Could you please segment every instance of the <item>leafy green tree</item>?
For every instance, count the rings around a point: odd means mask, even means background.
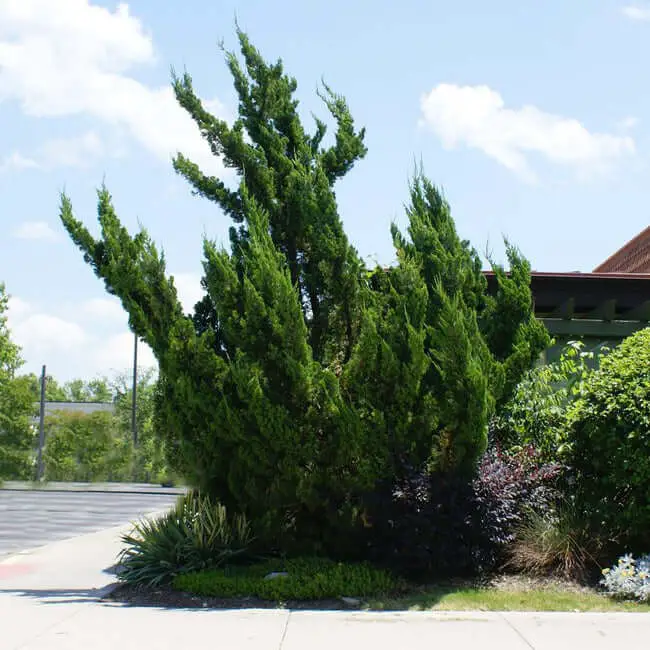
[[[321,95],[336,127],[332,144],[325,146],[326,124],[317,119],[314,134],[307,133],[299,116],[295,80],[285,74],[281,62],[267,64],[242,32],[238,32],[243,64],[232,52],[225,55],[239,98],[239,116],[232,126],[208,113],[194,92],[190,76],[174,77],[175,94],[213,150],[241,179],[237,189],[205,173],[180,153],[173,164],[198,194],[216,203],[233,221],[228,252],[204,240],[204,296],[190,317],[183,313],[172,278],[167,276],[164,258],[144,229],[132,237],[117,218],[107,188],[99,191],[98,212],[101,235],[97,240],[73,214],[68,196],[62,199],[61,218],[70,235],[109,292],[121,298],[133,330],[150,345],[160,364],[156,417],[171,464],[193,484],[257,522],[282,524],[301,537],[319,537],[332,521],[355,512],[360,496],[405,464],[470,473],[485,446],[488,416],[549,339],[532,314],[528,265],[513,247],[508,247],[510,273],[496,266],[498,292],[489,296],[478,255],[456,233],[449,207],[438,190],[420,173],[412,183],[408,238],[392,229],[399,262],[395,269],[368,272],[344,233],[336,202],[334,186],[366,152],[363,129],[357,130],[345,100],[325,85]]]
[[[46,382],[45,400],[49,402],[84,402],[88,403],[113,402],[114,394],[107,378],[98,378],[87,381],[80,379],[70,380],[61,386],[53,376],[47,375]],[[40,378],[33,373],[25,376],[34,401],[40,400]]]
[[[121,481],[130,480],[132,475],[132,446],[130,437],[120,428],[117,420],[112,414],[105,412],[84,413],[60,411],[46,418],[46,442],[44,454],[45,479],[52,481],[79,481],[83,482],[104,481]]]
[[[45,401],[59,402],[68,401],[64,388],[60,386],[54,377],[47,375],[46,378]],[[40,401],[41,391],[41,378],[33,373],[29,373],[31,374],[25,375],[25,379],[28,383],[31,395],[34,402]]]
[[[171,476],[166,463],[164,437],[157,432],[155,416],[156,378],[153,369],[139,370],[137,381],[136,404],[136,423],[138,438],[137,446],[134,450],[134,463],[132,480],[146,482],[162,482],[170,480]],[[115,401],[116,417],[122,430],[126,436],[132,436],[132,414],[133,402],[132,377],[128,372],[117,376],[111,383],[111,387],[116,396]]]
[[[20,348],[12,341],[8,327],[6,314],[9,297],[6,292],[4,284],[0,282],[0,478],[13,479],[26,479],[31,476],[33,463],[34,432],[29,419],[33,414],[33,404],[28,381],[21,377],[16,377],[16,372],[23,363],[20,353]]]
[[[569,416],[574,401],[580,396],[583,384],[590,376],[590,363],[595,357],[593,351],[586,351],[582,342],[574,341],[567,344],[557,361],[533,368],[526,373],[510,397],[499,410],[492,424],[496,441],[504,451],[516,452],[531,444],[540,454],[543,460],[551,462],[567,457],[570,447],[568,434],[570,429]]]
[[[80,379],[71,380],[64,385],[64,393],[68,401],[98,403],[104,402],[108,403],[113,401],[114,395],[106,378],[97,378],[87,381]]]

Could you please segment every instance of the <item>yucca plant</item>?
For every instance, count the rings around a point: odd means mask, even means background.
[[[173,510],[154,520],[142,520],[134,525],[133,531],[121,538],[125,546],[120,555],[120,580],[128,583],[155,586],[171,581],[178,574],[212,568],[217,568],[237,560],[242,561],[249,550],[253,539],[250,527],[245,517],[241,515],[235,515],[229,518],[225,507],[198,493],[190,493],[180,497]]]

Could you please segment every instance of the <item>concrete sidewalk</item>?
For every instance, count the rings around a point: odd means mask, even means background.
[[[518,650],[524,649],[561,650],[579,646],[593,650],[624,648],[628,650],[647,648],[650,637],[650,614],[457,613],[423,613],[291,612],[280,610],[239,610],[235,611],[173,610],[134,607],[97,602],[114,578],[107,570],[113,565],[120,548],[118,537],[130,527],[119,527],[56,543],[0,561],[0,647],[4,650],[141,650],[145,648],[184,650],[207,646],[228,650],[336,650],[365,648],[399,650],[451,647],[455,650],[481,649]]]

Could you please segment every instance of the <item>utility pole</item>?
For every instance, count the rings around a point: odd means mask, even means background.
[[[37,481],[41,481],[43,477],[43,451],[45,440],[45,431],[44,427],[45,411],[46,375],[46,366],[43,364],[42,371],[41,380],[39,424],[39,440],[37,460]]]
[[[137,401],[137,368],[138,360],[137,362],[138,346],[138,338],[137,334],[134,334],[134,347],[133,370],[132,404],[132,434],[134,447],[137,447],[138,440],[137,427],[137,417],[136,419],[137,411],[136,407]]]

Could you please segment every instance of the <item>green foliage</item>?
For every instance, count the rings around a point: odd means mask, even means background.
[[[149,369],[140,371],[137,378],[136,407],[137,446],[134,451],[132,480],[140,482],[155,483],[169,482],[172,478],[172,474],[168,469],[165,456],[165,448],[163,436],[159,435],[156,426],[155,402],[156,396],[156,382],[153,370]],[[120,374],[111,383],[111,388],[115,395],[115,413],[119,426],[126,436],[132,436],[132,410],[133,406],[132,374]]]
[[[47,375],[46,380],[45,400],[49,402],[103,402],[107,403],[113,401],[114,395],[111,386],[106,378],[98,378],[87,381],[76,379],[69,381],[61,386],[54,377]],[[31,373],[24,378],[29,384],[33,401],[39,401],[41,394],[41,378]]]
[[[32,478],[34,467],[34,451],[36,439],[36,432],[30,420],[33,413],[33,405],[27,383],[20,377],[11,379],[0,377],[0,479],[27,480]]]
[[[145,370],[139,374],[136,411],[138,435],[138,446],[134,449],[132,442],[132,378],[127,372],[113,379],[73,380],[61,386],[54,377],[46,377],[46,401],[114,402],[115,416],[102,412],[90,414],[61,411],[46,419],[46,478],[53,480],[98,481],[102,480],[159,483],[175,482],[175,477],[168,469],[165,457],[164,442],[155,427],[155,402],[156,384],[153,370]],[[39,379],[34,375],[27,375],[19,378],[31,398],[30,402],[40,399]],[[33,443],[28,455],[33,457]]]
[[[122,481],[129,480],[131,476],[132,446],[130,437],[123,433],[114,417],[107,412],[81,413],[60,411],[46,418],[46,443],[43,456],[44,460],[44,479],[51,481],[78,481],[82,482],[103,481]]]
[[[477,253],[457,236],[449,207],[437,188],[419,173],[412,183],[408,238],[392,228],[399,262],[395,270],[368,272],[344,233],[333,186],[366,152],[363,129],[358,131],[345,101],[325,85],[321,96],[336,126],[332,145],[325,146],[326,124],[317,119],[314,134],[307,133],[299,117],[295,81],[284,73],[282,63],[267,64],[242,32],[238,32],[243,64],[232,52],[225,55],[239,98],[239,117],[231,126],[209,114],[195,94],[190,76],[174,77],[174,92],[216,154],[239,176],[240,184],[233,190],[179,153],[173,165],[200,195],[216,203],[233,220],[228,251],[204,241],[204,295],[191,316],[183,313],[172,278],[167,276],[164,258],[144,230],[132,237],[117,218],[107,189],[100,189],[98,211],[101,235],[97,240],[73,214],[69,198],[62,198],[61,217],[65,227],[109,292],[120,297],[134,331],[150,345],[159,362],[160,381],[156,391],[156,428],[162,433],[170,465],[196,487],[218,499],[229,511],[246,513],[258,531],[277,541],[285,534],[317,544],[340,523],[353,521],[363,495],[408,464],[471,474],[485,446],[488,417],[548,341],[545,331],[533,318],[528,263],[509,245],[507,250],[511,274],[495,266],[497,293],[490,297]]]
[[[602,360],[599,368],[588,375],[569,413],[571,453],[570,462],[575,471],[577,503],[590,518],[594,531],[617,540],[633,551],[650,549],[650,416],[650,329],[644,329],[629,337]]]
[[[16,372],[23,363],[20,354],[20,349],[11,339],[6,316],[9,297],[6,292],[4,284],[0,283],[0,479],[30,479],[33,468],[34,431],[30,423],[33,407],[28,381],[21,377],[16,377]]]
[[[517,451],[531,444],[546,461],[558,460],[566,457],[570,447],[568,438],[569,428],[569,408],[573,401],[579,396],[582,383],[591,371],[587,362],[593,358],[593,353],[584,351],[582,342],[571,342],[564,348],[558,361],[529,370],[515,388],[511,397],[499,411],[493,422],[493,429],[497,442],[503,450]]]
[[[158,519],[144,520],[135,525],[133,532],[122,537],[125,546],[120,556],[120,579],[128,583],[137,584],[156,585],[170,581],[177,575],[187,572],[213,568],[244,559],[253,540],[251,531],[245,517],[236,515],[229,518],[224,507],[205,496],[195,493],[190,493],[179,498],[176,507]]]
[[[245,567],[228,567],[224,569],[178,575],[173,582],[174,588],[200,595],[226,598],[253,597],[275,602],[319,600],[346,597],[377,597],[395,592],[398,586],[394,577],[388,572],[363,564],[344,564],[318,558],[300,558],[291,560],[276,560]],[[267,578],[272,573],[287,574]]]
[[[489,348],[495,358],[497,369],[496,378],[493,382],[497,407],[506,402],[524,375],[538,359],[541,352],[549,346],[551,341],[544,325],[535,318],[530,287],[530,264],[521,254],[519,250],[506,240],[506,252],[509,268],[509,274],[499,265],[492,263],[492,270],[497,280],[497,292],[486,297],[484,309],[479,311],[479,326]]]

